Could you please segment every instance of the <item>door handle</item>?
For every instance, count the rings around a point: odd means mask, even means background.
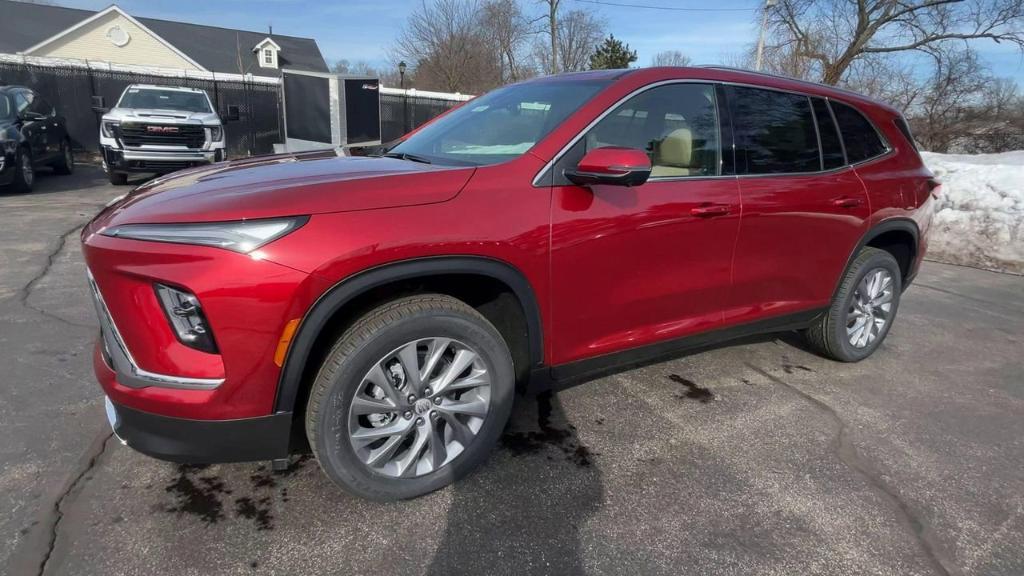
[[[730,213],[730,206],[725,204],[714,204],[710,205],[700,206],[691,209],[691,215],[699,217],[713,217],[726,215]]]
[[[851,208],[860,206],[864,203],[861,198],[851,197],[841,197],[833,200],[832,202],[836,207]]]

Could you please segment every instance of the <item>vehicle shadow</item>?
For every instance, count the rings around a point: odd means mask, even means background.
[[[601,505],[603,490],[600,471],[590,450],[580,442],[574,426],[568,422],[556,394],[547,393],[519,398],[499,450],[482,470],[454,484],[451,489],[453,496],[447,514],[446,529],[427,573],[434,575],[469,574],[585,574],[579,530]]]

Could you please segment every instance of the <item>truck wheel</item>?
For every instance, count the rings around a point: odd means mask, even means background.
[[[885,338],[896,316],[902,289],[902,279],[899,264],[889,252],[865,246],[859,253],[847,271],[828,312],[805,332],[809,344],[821,354],[832,359],[845,362],[857,362],[871,355]]]
[[[24,148],[19,148],[16,152],[15,156],[13,180],[10,186],[14,192],[27,193],[31,192],[33,188],[35,179],[35,173],[30,153]]]
[[[112,185],[119,186],[127,184],[127,173],[122,173],[110,171],[108,174],[109,180]]]
[[[72,174],[74,170],[74,161],[72,149],[70,142],[66,140],[61,144],[61,152],[60,157],[53,165],[54,170],[57,174],[66,175]]]
[[[342,334],[325,359],[313,384],[305,417],[307,438],[322,469],[334,482],[355,495],[381,502],[415,497],[446,486],[483,463],[498,440],[509,417],[513,401],[514,373],[511,356],[505,341],[491,323],[465,303],[445,295],[429,294],[402,298],[383,305],[365,315]]]

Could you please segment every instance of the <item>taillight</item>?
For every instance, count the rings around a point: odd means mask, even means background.
[[[218,353],[218,349],[215,343],[212,332],[198,300],[195,295],[181,289],[155,283],[154,288],[164,311],[178,339],[182,344],[198,350],[210,353]]]

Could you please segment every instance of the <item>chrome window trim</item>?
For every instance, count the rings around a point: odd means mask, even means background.
[[[878,129],[874,122],[857,107],[850,103],[833,98],[792,89],[785,89],[742,82],[690,78],[663,80],[637,88],[612,104],[580,131],[547,162],[537,172],[531,182],[532,187],[546,187],[538,181],[551,168],[591,129],[624,102],[641,93],[660,86],[672,84],[705,84],[744,87],[785,93],[812,98],[823,98],[829,106],[829,111],[833,118],[844,154],[844,165],[832,169],[809,172],[800,172],[703,176],[652,177],[647,182],[684,181],[730,178],[761,178],[826,175],[850,169],[892,156],[895,150],[884,135]],[[868,121],[878,136],[885,150],[883,153],[852,164],[848,160],[841,132],[831,107],[832,100],[852,108]],[[720,140],[722,131],[720,115],[717,110],[718,104],[716,96],[716,112],[719,124],[718,128]],[[819,156],[823,152],[819,142]],[[817,125],[811,107],[816,130]]]
[[[157,387],[205,390],[215,389],[224,382],[224,378],[216,379],[195,378],[167,375],[143,370],[134,359],[115,323],[91,271],[87,267],[87,275],[101,325],[101,335],[107,352],[110,357],[110,367],[117,374],[119,383],[131,388]],[[102,329],[103,326],[109,328],[109,332]]]

